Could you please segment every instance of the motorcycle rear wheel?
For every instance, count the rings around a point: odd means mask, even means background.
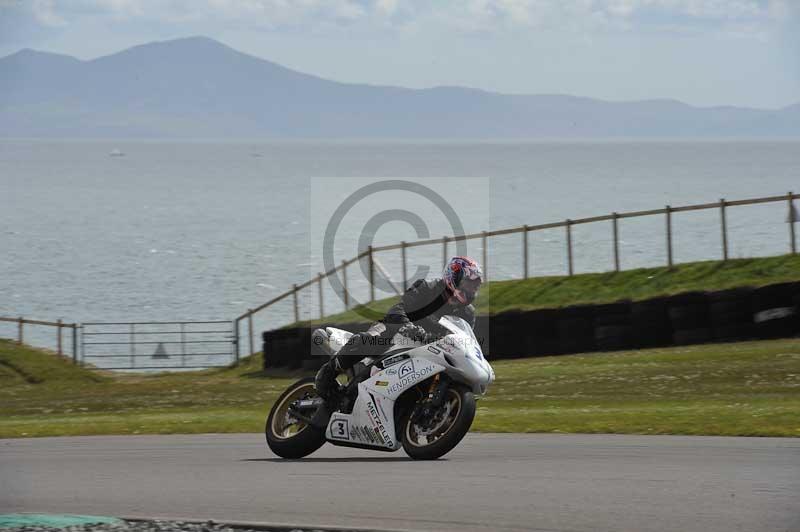
[[[403,421],[402,443],[404,450],[411,458],[419,460],[435,460],[452,450],[463,438],[469,430],[475,415],[476,405],[474,394],[465,388],[454,386],[449,388],[440,412],[437,414],[442,417],[431,427],[422,427],[419,420],[414,420],[411,415]]]
[[[324,431],[309,425],[291,416],[288,411],[289,407],[293,401],[317,397],[314,387],[314,378],[310,377],[299,380],[288,388],[275,402],[266,421],[265,432],[267,443],[272,452],[283,458],[290,459],[298,459],[307,456],[320,448],[326,442]]]

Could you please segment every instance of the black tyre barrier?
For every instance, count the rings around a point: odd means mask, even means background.
[[[491,317],[489,332],[491,353],[493,358],[515,358],[529,356],[528,347],[530,335],[525,332],[526,323],[525,320],[526,314],[521,311],[510,311],[497,314]]]
[[[297,351],[294,351],[287,362],[288,369],[298,369],[302,367],[304,360],[310,359],[313,347],[311,336],[312,329],[314,328],[305,327],[297,329]]]
[[[594,320],[593,307],[588,305],[579,305],[562,308],[557,325],[560,350],[563,353],[573,353],[591,351],[595,349],[594,329],[593,318]]]
[[[597,305],[593,306],[592,316],[595,324],[599,326],[610,325],[615,325],[621,322],[627,323],[630,321],[631,309],[631,302],[628,300],[624,300],[613,303]]]
[[[492,360],[496,358],[491,350],[490,333],[490,317],[485,315],[476,316],[474,328],[474,332],[477,339],[481,346],[482,351],[487,360]]]
[[[792,336],[798,332],[797,323],[798,308],[795,303],[795,297],[800,290],[800,283],[783,283],[757,288],[753,293],[753,303],[752,308],[756,337],[765,339]]]
[[[755,326],[751,323],[736,323],[732,324],[715,326],[712,328],[713,340],[717,342],[729,342],[749,340],[756,338]]]
[[[325,357],[319,356],[315,356],[308,359],[302,360],[302,369],[306,371],[311,371],[316,372],[328,359]]]
[[[800,289],[793,297],[793,304],[796,310],[796,323],[795,327],[797,332],[800,333]]]
[[[710,319],[713,337],[717,341],[738,341],[754,338],[755,330],[753,326],[752,303],[753,289],[749,287],[744,287],[708,293]]]
[[[660,297],[648,300],[633,302],[631,306],[631,322],[637,347],[658,347],[671,345],[673,329],[668,314],[668,297]]]
[[[614,303],[594,306],[594,339],[597,350],[618,350],[636,347],[637,343],[633,330],[630,300]]]
[[[696,328],[692,329],[676,330],[673,335],[674,345],[688,345],[705,343],[709,342],[714,338],[711,329],[707,328]]]
[[[272,336],[272,331],[265,331],[261,333],[261,351],[264,355],[264,369],[275,367],[271,359],[268,354],[272,346],[270,339]]]
[[[298,334],[296,329],[281,329],[265,332],[262,336],[263,340],[264,368],[277,368],[286,366],[292,357],[292,353],[297,353],[297,343],[296,338]]]
[[[667,301],[667,311],[673,331],[698,329],[701,328],[709,328],[711,324],[707,294],[702,292],[690,292],[669,297]]]
[[[758,289],[740,288],[712,293],[693,292],[634,302],[623,301],[604,305],[579,305],[561,308],[526,311],[510,311],[476,318],[475,332],[485,355],[490,360],[510,358],[573,353],[597,350],[614,350],[696,344],[714,341],[734,341],[755,338],[791,337],[800,334],[800,282],[766,286]],[[271,330],[263,334],[265,368],[285,367],[315,370],[326,358],[312,355],[311,336],[312,328]],[[330,326],[354,332],[366,330],[370,323],[344,323]]]
[[[711,314],[711,323],[712,327],[724,326],[734,324],[753,324],[753,315],[749,310],[745,313],[738,311],[734,311],[723,313],[719,313]]]
[[[527,339],[525,346],[528,350],[529,355],[537,356],[558,354],[562,352],[561,346],[559,340],[558,327],[557,325],[560,313],[557,309],[545,309],[541,310],[528,311],[526,314],[527,318],[522,330]]]
[[[264,353],[263,362],[263,368],[266,369],[278,367],[277,362],[272,354],[274,352],[275,344],[270,333],[264,332],[264,340],[262,346],[262,353]]]
[[[601,326],[595,328],[595,344],[597,349],[603,351],[609,351],[630,349],[636,347],[636,344],[632,325],[611,325],[609,326]]]
[[[737,288],[714,292],[708,294],[709,307],[712,323],[717,322],[721,324],[736,321],[752,322],[752,300],[754,288],[749,287]]]

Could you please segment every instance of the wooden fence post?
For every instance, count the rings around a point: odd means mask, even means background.
[[[62,344],[62,319],[58,319],[57,322],[57,351],[58,355],[63,355]]]
[[[252,313],[252,309],[248,309],[248,314],[247,316],[248,322],[249,344],[248,342],[249,351],[248,356],[254,354],[254,335]]]
[[[566,230],[567,249],[568,269],[568,273],[571,277],[574,273],[573,257],[572,242],[572,238],[571,227],[572,223],[570,219],[567,219],[565,224]]]
[[[402,240],[401,245],[401,257],[402,267],[403,287],[404,293],[407,289],[408,277],[407,272],[406,249],[406,242]]]
[[[795,225],[796,223],[800,222],[796,217],[796,213],[793,202],[793,193],[789,192],[787,196],[788,198],[788,216],[787,220],[789,225],[790,241],[790,249],[792,254],[795,255],[797,252],[796,244]]]
[[[720,211],[721,231],[723,254],[723,260],[726,261],[728,260],[728,243],[727,232],[726,209],[726,203],[724,199],[720,199]]]
[[[232,320],[231,325],[232,328],[231,331],[233,343],[233,353],[235,364],[238,365],[240,357],[239,345],[238,338],[239,329],[238,325],[239,321],[239,318]],[[185,361],[181,364],[185,366]],[[183,332],[181,336],[183,337]],[[266,352],[264,355],[266,356]]]
[[[322,283],[323,275],[320,271],[318,274],[318,284],[319,306],[319,315],[320,319],[324,318],[323,292],[323,288]]]
[[[487,245],[488,247],[487,232],[482,230],[482,247],[483,277],[484,275],[483,282],[488,282],[489,277],[488,272],[489,271],[488,264],[488,252]]]
[[[666,211],[666,238],[667,246],[668,266],[669,270],[673,268],[673,256],[672,233],[672,226],[671,215],[672,211],[671,206],[668,205],[665,207]]]
[[[85,335],[85,326],[81,324],[80,329],[80,358],[79,362],[82,367],[84,365],[86,356],[85,355],[86,348]]]
[[[24,339],[23,327],[24,323],[24,318],[20,316],[18,319],[18,343],[21,344],[23,343]]]
[[[368,257],[369,265],[368,263],[369,273],[370,297],[370,302],[374,302],[375,298],[374,275],[374,267],[373,250],[372,246],[368,246]]]
[[[620,271],[619,244],[618,220],[619,216],[617,212],[612,213],[613,245],[614,265],[616,273]]]
[[[78,363],[77,352],[78,354],[77,345],[77,326],[74,322],[72,325],[72,355],[73,363],[76,364]]]
[[[343,295],[345,310],[349,309],[349,297],[347,281],[347,263],[343,259],[342,264],[343,286]]]
[[[295,323],[300,322],[300,317],[298,297],[298,289],[297,284],[293,284],[293,307]]]
[[[524,227],[522,234],[523,236],[522,242],[523,248],[523,278],[526,279],[529,277],[529,255],[528,232],[528,227],[527,223]]]
[[[233,323],[233,339],[234,345],[235,359],[238,361],[240,357],[240,318],[236,318]]]

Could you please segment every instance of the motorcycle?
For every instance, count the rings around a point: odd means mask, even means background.
[[[266,421],[265,433],[269,448],[278,456],[289,459],[299,459],[312,453],[328,442],[334,445],[394,452],[401,447],[413,459],[428,460],[437,459],[452,450],[468,432],[476,412],[476,399],[483,396],[495,377],[492,367],[486,360],[472,329],[464,319],[453,316],[444,316],[438,321],[443,333],[428,343],[413,341],[396,335],[390,348],[381,356],[364,358],[346,373],[349,382],[340,388],[335,399],[326,401],[316,395],[313,378],[304,378],[291,385],[275,402]],[[343,330],[330,327],[314,331],[311,340],[330,356],[335,356],[353,334]]]

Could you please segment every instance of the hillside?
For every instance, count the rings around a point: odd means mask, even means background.
[[[509,95],[458,87],[438,87],[421,90],[334,82],[288,69],[270,61],[244,54],[206,37],[195,37],[141,45],[104,57],[86,61],[51,53],[23,50],[0,60],[0,137],[89,137],[202,138],[258,137],[275,138],[454,138],[720,137],[800,136],[800,117],[797,105],[779,111],[725,107],[700,108],[669,100],[610,102],[563,95]]]
[[[39,349],[19,345],[12,341],[0,339],[0,389],[21,385],[37,385],[45,383],[49,385],[59,385],[66,382],[71,386],[78,386],[82,383],[93,383],[106,381],[107,377],[103,373],[75,366],[68,357],[63,357]]]

